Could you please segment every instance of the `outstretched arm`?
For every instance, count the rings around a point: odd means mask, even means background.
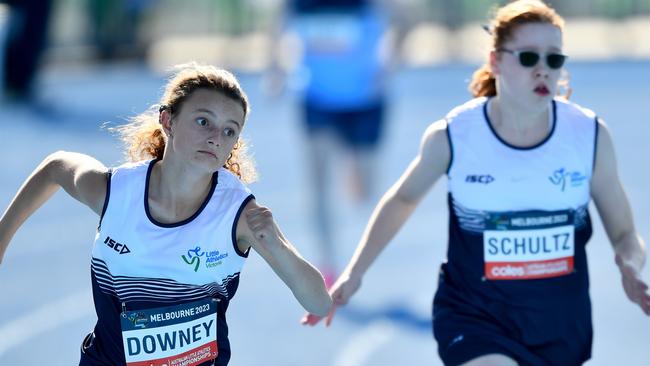
[[[609,131],[603,121],[599,121],[599,133],[597,144],[596,161],[591,186],[591,193],[607,233],[615,252],[615,260],[621,273],[623,286],[628,298],[639,305],[646,314],[650,316],[650,296],[648,292],[648,286],[641,278],[640,273],[644,266],[646,258],[645,244],[636,231],[629,202],[619,179],[613,145]]]
[[[48,156],[44,160],[25,181],[12,201],[0,219],[0,263],[13,236],[23,223],[57,191],[59,187],[63,187],[70,195],[87,206],[100,215],[103,207],[106,190],[107,169],[103,164],[91,157],[83,154],[59,151]]]
[[[245,220],[239,220],[237,227],[237,239],[240,250],[245,251],[251,246],[256,250],[290,289],[296,298],[307,311],[320,315],[326,315],[332,304],[331,298],[327,292],[322,275],[316,268],[306,261],[283,235],[268,208],[258,205],[255,200],[251,200],[244,209],[243,213]]]
[[[335,306],[346,304],[361,285],[362,277],[381,252],[396,234],[428,191],[441,176],[445,173],[450,161],[451,154],[446,132],[447,127],[446,121],[442,120],[431,125],[424,134],[418,156],[413,160],[400,178],[383,196],[376,207],[368,223],[354,254],[343,272],[332,287],[330,291]],[[301,321],[306,324],[314,325],[320,320],[318,317],[308,316]],[[329,318],[327,324],[332,320]]]

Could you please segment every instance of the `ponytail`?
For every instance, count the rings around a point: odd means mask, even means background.
[[[491,97],[496,95],[496,80],[490,68],[489,64],[486,63],[474,72],[471,83],[468,88],[473,97],[485,97],[483,96]]]

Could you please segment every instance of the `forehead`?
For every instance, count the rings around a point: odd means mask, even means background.
[[[225,119],[233,119],[237,121],[243,121],[244,117],[244,112],[242,104],[238,101],[227,96],[223,93],[217,91],[206,89],[198,89],[191,93],[184,102],[181,108],[182,112],[193,112],[199,109],[206,109]]]
[[[561,49],[563,44],[562,39],[562,31],[557,27],[548,23],[530,23],[521,25],[513,30],[512,37],[507,43],[510,47],[541,49]]]

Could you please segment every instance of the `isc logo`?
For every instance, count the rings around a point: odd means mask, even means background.
[[[489,175],[468,175],[465,181],[468,183],[477,183],[488,184],[494,181],[496,179]]]
[[[125,254],[130,252],[129,248],[124,244],[119,243],[107,236],[107,237],[104,242],[109,248],[111,248],[120,254]]]

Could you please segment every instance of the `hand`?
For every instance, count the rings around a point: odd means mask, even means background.
[[[615,260],[622,274],[622,282],[624,290],[628,298],[633,302],[639,305],[646,315],[650,315],[650,295],[648,292],[648,286],[640,277],[639,269],[638,269],[630,263],[626,261],[617,253]]]
[[[323,318],[323,317],[309,313],[306,313],[300,321],[302,325],[308,325],[313,326],[319,323]],[[337,306],[333,303],[332,307],[325,318],[326,318],[325,324],[328,328],[332,321],[334,315],[336,311]]]
[[[274,237],[278,237],[278,233],[276,227],[272,214],[269,208],[262,206],[261,206],[248,209],[245,214],[247,223],[255,240],[263,244],[268,244],[268,239]]]
[[[352,295],[361,287],[361,279],[355,276],[351,276],[345,271],[336,281],[329,292],[332,298],[333,302],[332,308],[326,317],[325,324],[328,328],[331,323],[337,307],[347,304]],[[301,320],[301,324],[313,326],[319,323],[324,318],[322,317],[307,313]]]

